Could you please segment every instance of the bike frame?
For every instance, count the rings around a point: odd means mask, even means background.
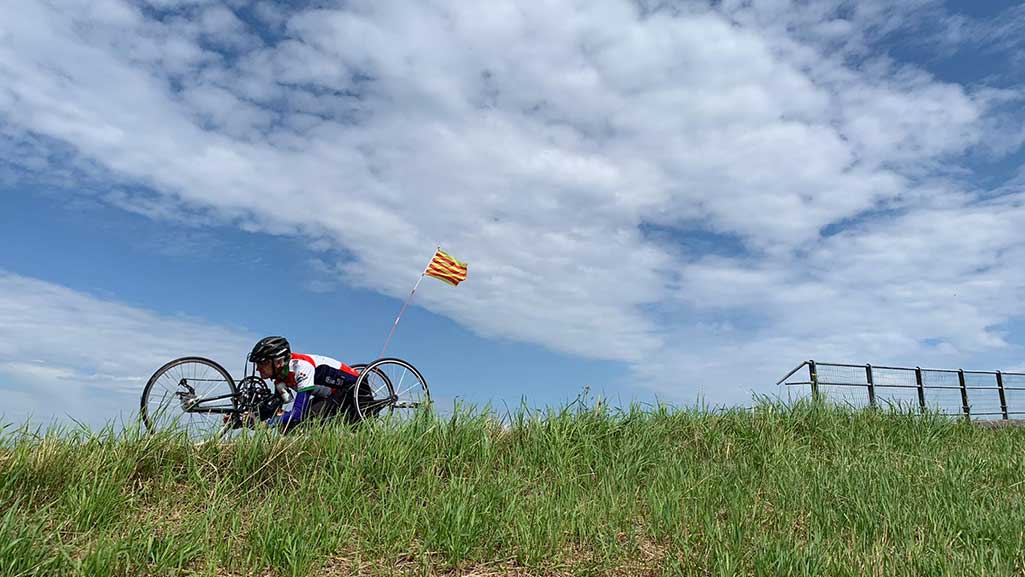
[[[187,408],[183,405],[183,412],[190,413],[231,415],[240,415],[253,409],[240,402],[242,399],[242,392],[237,390],[235,393],[222,395],[212,397],[194,398]],[[227,407],[203,407],[202,404],[226,399],[234,399],[236,407],[231,408]],[[256,377],[255,367],[246,362],[243,377],[238,383],[243,383],[251,377]],[[195,389],[186,382],[178,383],[194,394]]]
[[[241,396],[237,393],[231,394],[194,399],[187,408],[183,407],[183,412],[190,413],[225,414],[241,414],[245,409],[221,407],[199,407],[200,403],[205,403],[232,398],[237,398]]]

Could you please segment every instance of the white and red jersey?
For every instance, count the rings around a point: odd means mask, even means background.
[[[334,389],[354,382],[358,375],[357,371],[333,358],[319,355],[308,355],[297,353],[292,353],[288,372],[283,380],[275,381],[284,383],[298,392],[312,391],[315,386],[325,386]]]

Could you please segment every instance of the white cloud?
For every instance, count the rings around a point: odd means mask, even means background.
[[[36,387],[35,391],[43,396],[49,396],[74,382],[76,375],[74,371],[66,367],[54,366],[43,361],[27,362],[9,361],[0,363],[0,372],[5,374],[17,380],[22,380],[34,383],[43,383],[44,387]],[[45,384],[51,385],[47,388]]]
[[[148,21],[132,4],[16,1],[18,26],[0,25],[0,117],[12,148],[44,135],[121,179],[151,186],[160,198],[114,194],[115,203],[160,218],[183,211],[273,234],[303,235],[314,244],[344,247],[353,260],[318,265],[374,290],[400,297],[437,242],[471,265],[471,280],[452,293],[424,288],[418,301],[486,336],[512,337],[582,356],[631,362],[648,386],[685,394],[701,381],[728,382],[731,374],[761,380],[764,366],[785,366],[813,351],[894,358],[923,353],[922,339],[943,339],[960,351],[986,351],[1006,346],[992,327],[1007,315],[1022,315],[1010,297],[1019,286],[1017,276],[996,270],[1010,263],[1022,238],[1012,225],[1018,212],[1011,199],[978,205],[955,160],[1003,134],[995,155],[1013,151],[1022,141],[993,120],[994,107],[1017,97],[938,81],[921,70],[872,52],[872,43],[898,29],[915,29],[914,9],[935,9],[936,3],[858,3],[722,2],[716,11],[694,3],[641,15],[632,2],[439,4],[360,2],[287,14],[264,3],[255,14],[266,23],[283,23],[284,39],[264,46],[234,13],[220,6],[194,7],[175,18]],[[682,230],[697,228],[739,240],[747,254],[712,258],[644,236],[641,224]],[[211,49],[203,33],[230,31],[237,53],[228,57]],[[14,163],[21,173],[46,170],[27,153]],[[951,303],[944,294],[951,286],[969,295]],[[897,217],[870,219],[879,210],[897,211]],[[980,261],[996,265],[986,273],[970,267]],[[727,320],[741,314],[759,328]],[[844,231],[823,239],[829,225]]]
[[[672,366],[686,363],[712,383],[745,380],[768,392],[775,373],[783,374],[790,359],[813,358],[820,360],[953,366],[996,369],[1006,366],[978,366],[983,362],[1010,363],[1020,355],[1023,343],[1019,334],[1012,342],[1002,325],[1025,314],[1019,295],[1025,290],[1025,274],[1018,265],[1025,256],[1025,237],[1019,225],[1025,215],[1025,190],[1019,189],[996,199],[983,202],[968,200],[877,219],[834,235],[813,246],[803,258],[789,262],[715,258],[702,259],[684,268],[679,299],[696,308],[738,312],[761,320],[760,327],[739,335],[704,330],[685,339],[697,346],[676,358],[646,369],[652,372],[669,370]]]
[[[1020,62],[1024,55],[1022,38],[1025,34],[1025,6],[1020,5],[1005,8],[986,18],[975,18],[959,14],[941,13],[934,23],[936,27],[935,33],[925,39],[935,47],[953,52],[967,47],[984,51],[987,55],[1000,54],[1009,56],[1011,60]],[[1017,71],[1008,71],[1013,75]]]
[[[4,413],[9,416],[68,414],[94,422],[101,422],[120,412],[129,417],[136,411],[143,387],[151,374],[169,360],[186,355],[205,356],[223,364],[233,374],[244,364],[245,355],[255,338],[243,330],[223,327],[195,318],[161,315],[125,304],[102,299],[47,282],[0,271],[0,385],[6,390],[14,388],[30,394],[23,407],[6,403]]]

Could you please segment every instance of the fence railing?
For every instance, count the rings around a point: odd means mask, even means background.
[[[904,408],[917,407],[921,412],[930,411],[972,419],[1016,419],[1025,414],[1025,373],[955,369],[934,369],[818,362],[810,359],[803,362],[778,381],[776,385],[797,386],[809,386],[814,399],[823,398],[856,406],[898,406]]]

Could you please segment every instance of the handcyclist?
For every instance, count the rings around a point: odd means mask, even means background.
[[[288,340],[280,336],[269,336],[258,341],[249,354],[248,361],[254,363],[261,378],[272,379],[282,400],[287,402],[288,398],[294,396],[292,408],[269,417],[265,422],[268,426],[277,426],[286,432],[312,417],[323,418],[341,414],[350,424],[359,420],[353,397],[353,389],[359,373],[343,363],[330,357],[293,353]],[[366,390],[360,392],[372,397],[368,384],[364,383]],[[257,417],[252,415],[243,420],[251,420]]]

